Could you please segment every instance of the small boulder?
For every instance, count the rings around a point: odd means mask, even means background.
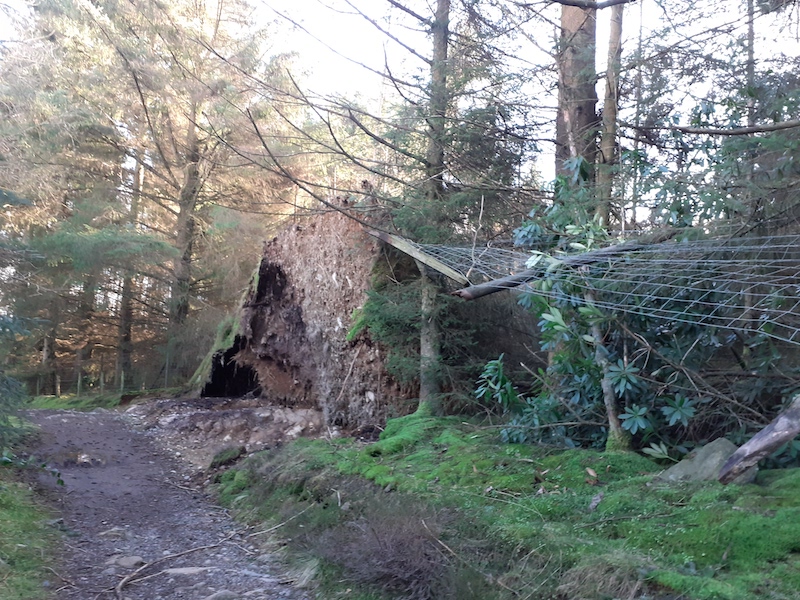
[[[117,557],[116,562],[117,566],[128,569],[134,569],[146,564],[143,558],[139,556],[122,556],[118,558]]]
[[[114,527],[99,533],[98,536],[107,539],[112,540],[119,540],[128,539],[129,535],[127,529],[120,527]]]
[[[228,590],[221,590],[207,597],[203,600],[236,600],[241,597],[237,594]]]
[[[725,438],[719,438],[705,446],[695,449],[688,457],[665,471],[656,477],[656,481],[675,482],[698,481],[716,481],[722,467],[730,457],[737,450],[737,446]],[[739,484],[752,483],[755,479],[758,469],[754,466],[743,473],[733,482]]]

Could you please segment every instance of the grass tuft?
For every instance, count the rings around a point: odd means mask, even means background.
[[[47,578],[45,567],[47,558],[55,541],[54,532],[46,524],[47,513],[34,501],[33,494],[27,485],[16,480],[11,469],[0,468],[0,597],[4,600],[32,600],[48,598],[43,583]]]
[[[335,584],[364,593],[418,598],[503,600],[518,597],[598,600],[619,597],[680,598],[700,600],[768,597],[774,600],[796,599],[800,584],[800,470],[761,473],[758,485],[724,487],[716,482],[669,485],[652,481],[661,468],[649,459],[629,452],[565,451],[499,443],[496,431],[419,413],[390,421],[378,442],[366,446],[353,440],[302,440],[251,458],[237,471],[224,474],[220,488],[221,497],[282,526],[278,529],[295,553],[319,561],[318,577],[329,598],[344,594]]]

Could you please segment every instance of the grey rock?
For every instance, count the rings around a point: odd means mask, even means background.
[[[146,563],[143,558],[139,556],[123,556],[116,559],[116,564],[123,568],[129,569],[133,569],[141,566]]]
[[[237,594],[228,590],[220,590],[206,597],[204,600],[236,600],[241,597]]]
[[[712,442],[694,451],[685,459],[665,471],[656,477],[656,481],[673,482],[702,481],[717,481],[720,470],[727,460],[738,449],[733,443],[724,438],[718,438]],[[753,467],[734,480],[734,483],[741,484],[752,483],[757,475],[757,467]]]
[[[116,539],[120,540],[128,538],[128,534],[127,530],[121,527],[115,527],[99,533],[98,536],[103,538],[110,539]]]
[[[196,575],[202,573],[206,571],[211,570],[211,567],[179,567],[166,569],[163,572],[168,575]]]

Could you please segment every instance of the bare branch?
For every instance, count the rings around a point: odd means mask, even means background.
[[[602,9],[618,5],[632,3],[637,0],[606,0],[598,2],[590,0],[550,0],[550,4],[557,4],[589,9]]]
[[[670,129],[690,134],[725,136],[736,136],[753,134],[771,132],[800,127],[800,120],[793,120],[776,123],[769,125],[745,127],[729,129],[715,128],[691,127],[682,127],[678,126],[668,128]]]
[[[415,50],[414,48],[403,42],[384,28],[376,21],[368,16],[351,3],[349,0],[344,1],[363,18],[384,35],[405,49],[410,53],[426,63],[426,64],[430,65],[432,61]]]
[[[428,27],[432,25],[431,21],[408,8],[404,6],[395,0],[386,0],[388,3],[413,17]]]

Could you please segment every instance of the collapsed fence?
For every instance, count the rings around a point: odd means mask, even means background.
[[[751,334],[756,333],[794,345],[800,345],[800,235],[692,238],[696,231],[671,230],[655,239],[670,239],[653,243],[637,240],[579,253],[544,254],[499,247],[462,247],[422,244],[401,240],[436,268],[466,286],[454,293],[469,300],[506,289],[528,292],[577,305],[585,304],[589,297],[594,306],[612,315],[620,313],[661,320],[666,324],[685,323]],[[380,238],[393,243],[383,233]]]

